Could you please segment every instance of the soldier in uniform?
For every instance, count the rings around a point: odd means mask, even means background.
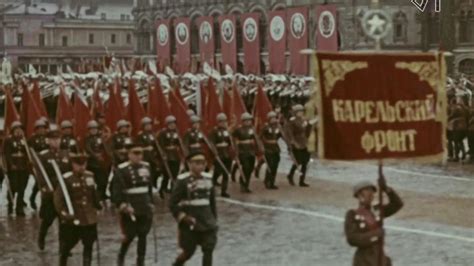
[[[227,169],[223,169],[220,163],[219,164],[215,158],[214,163],[215,168],[212,177],[213,185],[216,186],[218,177],[222,175],[223,177],[221,187],[221,197],[231,197],[227,192],[229,178],[228,173],[231,169],[232,164],[231,151],[231,137],[228,130],[227,121],[227,116],[223,113],[219,113],[217,116],[218,125],[210,132],[209,139],[213,144],[216,148],[217,154],[224,165]]]
[[[248,113],[244,113],[241,117],[242,125],[234,130],[233,137],[237,146],[237,155],[242,168],[243,174],[245,176],[240,175],[240,180],[241,192],[251,193],[249,187],[251,175],[254,169],[256,156],[256,138],[254,130],[252,126],[252,116]]]
[[[65,120],[61,122],[61,138],[60,149],[69,152],[76,153],[79,151],[78,148],[78,143],[73,134],[73,127],[72,123],[68,120]]]
[[[293,107],[294,116],[290,118],[288,132],[289,137],[291,145],[290,152],[292,152],[297,164],[301,165],[301,174],[299,182],[299,186],[304,187],[308,187],[309,185],[305,183],[305,179],[306,175],[307,165],[310,159],[310,154],[307,147],[308,143],[308,139],[311,131],[311,124],[304,117],[304,107],[298,104]],[[294,181],[293,177],[298,166],[299,165],[293,164],[289,174],[287,177],[290,185],[294,185]]]
[[[203,153],[199,152],[193,152],[188,155],[187,160],[189,166],[190,172],[181,174],[178,179],[170,198],[169,207],[178,224],[178,240],[182,253],[178,255],[173,265],[180,266],[192,257],[198,245],[202,247],[203,254],[202,266],[212,266],[213,252],[217,242],[217,215],[216,210],[215,195],[210,174],[204,172],[206,165],[206,159]]]
[[[267,114],[268,123],[264,127],[261,132],[261,138],[263,142],[265,153],[265,159],[268,164],[266,173],[264,181],[264,184],[267,189],[279,189],[275,184],[278,166],[280,161],[280,149],[278,144],[278,140],[282,137],[282,133],[280,132],[277,115],[275,112],[272,111]]]
[[[471,163],[474,162],[474,107],[471,107],[469,111],[469,117],[467,134],[469,151],[470,158],[469,159]]]
[[[198,152],[204,152],[204,148],[206,144],[204,138],[204,136],[200,129],[200,125],[201,119],[196,115],[192,115],[190,119],[191,121],[191,127],[185,134],[183,138],[183,143],[186,150],[186,153]]]
[[[47,150],[49,147],[46,136],[47,130],[47,126],[48,126],[45,119],[43,118],[39,118],[35,123],[35,131],[28,141],[28,145],[38,153],[40,153],[44,150]],[[38,187],[36,183],[35,183],[30,196],[30,204],[31,208],[36,210],[37,208],[36,201],[36,197],[38,193]]]
[[[144,161],[149,162],[150,168],[153,184],[156,187],[157,180],[159,171],[158,170],[158,153],[155,135],[153,132],[153,128],[152,119],[148,117],[144,117],[141,122],[142,130],[136,138],[136,142],[142,146],[144,151]]]
[[[38,246],[40,250],[44,250],[45,246],[45,239],[49,228],[53,223],[57,215],[56,212],[53,201],[53,194],[57,184],[57,175],[51,163],[54,160],[60,168],[61,173],[70,170],[69,153],[64,150],[60,150],[60,133],[57,127],[52,127],[47,135],[48,139],[49,149],[40,152],[39,157],[42,165],[46,173],[47,177],[40,175],[36,177],[38,186],[41,192],[41,203],[39,215],[41,219],[41,223],[39,231],[38,242]],[[47,178],[52,186],[52,188],[49,187],[46,178]]]
[[[146,239],[152,224],[153,211],[152,188],[152,182],[149,164],[143,161],[143,149],[139,144],[135,143],[128,146],[128,161],[121,163],[115,171],[111,186],[112,202],[116,205],[120,212],[120,222],[124,238],[122,242],[118,256],[118,265],[124,266],[125,256],[131,243],[138,236],[137,255],[137,266],[143,266],[146,252]]]
[[[396,192],[391,188],[386,185],[385,177],[380,178],[380,188],[385,192],[389,199],[389,203],[382,206],[379,205],[371,206],[377,189],[371,182],[363,181],[355,185],[353,191],[353,196],[358,199],[359,203],[358,208],[349,210],[346,214],[344,227],[347,241],[350,245],[357,248],[353,260],[353,266],[378,266],[378,257],[381,251],[380,244],[383,243],[384,231],[380,223],[380,211],[382,211],[383,217],[390,217],[401,209],[404,204]],[[388,266],[392,265],[390,258],[383,254],[383,265]]]
[[[16,212],[17,216],[24,216],[24,192],[28,181],[29,173],[29,168],[28,161],[24,139],[24,135],[21,123],[16,121],[11,124],[11,134],[4,142],[3,149],[3,153],[5,157],[7,167],[6,171],[10,186],[11,194],[7,193],[8,205],[8,213],[10,216],[13,212],[13,201],[16,194]]]
[[[130,137],[130,125],[128,121],[122,120],[117,121],[117,133],[114,134],[112,138],[112,143],[113,157],[114,165],[116,166],[127,160],[127,151],[126,146],[133,142]]]
[[[96,181],[98,193],[101,200],[105,200],[107,198],[106,191],[108,179],[107,180],[108,169],[109,171],[106,160],[106,156],[105,143],[99,131],[99,124],[94,120],[89,121],[87,126],[89,131],[87,136],[85,139],[85,151],[87,152],[88,158],[87,169],[93,173]]]
[[[97,193],[93,173],[86,171],[87,155],[83,154],[71,154],[72,171],[63,174],[63,178],[67,192],[62,191],[59,185],[56,189],[54,196],[54,202],[60,221],[59,231],[60,251],[59,266],[66,266],[68,258],[71,254],[70,252],[80,240],[83,245],[83,266],[90,266],[92,261],[92,255],[93,245],[97,238],[97,211],[102,209]],[[66,203],[64,193],[68,193],[74,214],[70,214]]]
[[[177,133],[176,118],[173,116],[167,116],[166,121],[167,127],[160,132],[158,136],[159,145],[164,150],[166,154],[166,158],[162,158],[168,165],[171,172],[171,177],[165,172],[160,188],[160,196],[163,196],[163,192],[168,192],[168,183],[171,179],[172,181],[176,180],[179,172],[180,164],[180,141],[178,131]]]

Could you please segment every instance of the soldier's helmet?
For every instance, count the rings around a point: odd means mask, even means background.
[[[304,109],[303,105],[299,104],[297,104],[293,106],[292,109],[294,112],[304,111]]]
[[[195,112],[193,110],[189,109],[186,111],[186,112],[189,117],[193,116],[194,114],[195,116]]]
[[[153,123],[152,122],[152,119],[149,117],[144,117],[141,121],[141,123],[143,126],[149,124]]]
[[[190,119],[192,123],[198,123],[202,120],[198,117],[200,116],[195,115],[192,115]]]
[[[271,110],[268,114],[267,112],[267,119],[270,119],[278,117],[277,116],[276,112],[272,111]]]
[[[46,127],[46,121],[45,123],[44,119],[38,119],[35,123],[35,128],[44,127]]]
[[[253,118],[251,114],[247,112],[245,114],[244,112],[241,116],[241,121],[252,120]]]
[[[125,120],[122,119],[118,121],[116,125],[117,127],[117,129],[119,129],[123,127],[127,127],[129,126],[129,122]]]
[[[63,129],[72,128],[73,125],[72,125],[71,121],[67,120],[65,120],[61,122],[61,128]]]
[[[94,120],[92,120],[88,122],[87,127],[89,129],[98,128],[99,126],[98,122]]]
[[[165,122],[168,124],[177,122],[176,121],[176,117],[175,117],[171,115],[169,116],[167,116],[165,120]]]
[[[227,121],[227,117],[225,113],[219,113],[217,116],[217,120],[218,122]]]
[[[22,128],[22,123],[19,121],[14,121],[11,125],[10,127],[12,131],[13,130],[17,128]]]
[[[375,193],[377,190],[376,186],[371,182],[369,181],[362,181],[354,185],[353,190],[353,196],[356,197],[357,197],[358,193],[362,190],[368,188],[370,188],[374,190]]]

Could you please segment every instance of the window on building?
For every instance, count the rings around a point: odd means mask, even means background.
[[[23,45],[23,35],[22,33],[18,33],[17,36],[17,45],[20,47],[24,46]]]
[[[394,37],[393,35],[394,42],[406,42],[407,40],[407,32],[408,22],[406,14],[401,11],[397,12],[399,13],[396,13],[393,19],[394,31]]]
[[[463,59],[459,64],[459,72],[462,73],[469,75],[474,75],[474,59]]]
[[[101,18],[102,20],[106,20],[106,13],[101,13]]]
[[[113,34],[111,36],[111,43],[114,44],[116,43],[116,36],[117,35]]]
[[[40,47],[44,47],[45,45],[45,34],[40,34],[39,37],[39,45]]]
[[[466,12],[462,11],[461,12],[459,19],[459,42],[464,43],[470,43],[474,42],[474,11],[470,10]]]
[[[94,34],[89,34],[89,44],[94,44]]]
[[[67,47],[68,45],[68,37],[67,36],[63,36],[62,39],[62,45],[63,47]]]
[[[126,35],[126,42],[127,44],[131,44],[132,40],[132,37],[130,33]]]

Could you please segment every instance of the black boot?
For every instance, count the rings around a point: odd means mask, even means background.
[[[289,184],[293,186],[295,185],[294,180],[294,174],[297,169],[297,166],[295,165],[293,165],[290,171],[290,172],[287,177]]]
[[[305,183],[305,176],[301,176],[300,178],[299,185],[301,187],[309,187],[309,184]]]
[[[92,257],[89,255],[83,255],[83,266],[91,266],[92,264]]]
[[[122,243],[120,249],[117,260],[117,265],[120,266],[124,266],[125,264],[125,256],[128,250],[129,244],[130,243]]]
[[[8,203],[8,208],[7,206],[8,210],[8,214],[10,217],[13,213],[13,204],[12,203]]]
[[[59,262],[59,266],[67,266],[68,256],[69,255],[61,254],[60,257]]]
[[[139,266],[143,266],[145,265],[144,260],[145,262],[145,258],[143,257],[139,257],[141,256],[137,257],[137,264],[135,265]]]

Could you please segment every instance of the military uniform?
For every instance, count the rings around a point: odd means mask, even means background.
[[[212,178],[214,186],[217,182],[217,178],[221,175],[223,176],[221,187],[221,195],[227,195],[228,181],[229,180],[228,171],[230,171],[232,165],[231,150],[231,137],[229,131],[225,128],[217,126],[211,132],[209,136],[209,141],[213,143],[217,150],[217,154],[224,165],[226,169],[224,170],[221,165],[216,159],[214,162],[214,170]]]
[[[178,175],[180,166],[180,156],[179,152],[180,148],[180,143],[179,136],[176,130],[171,130],[167,128],[161,131],[158,136],[159,145],[165,153],[167,157],[167,163],[169,167],[172,176],[170,178],[166,172],[162,181],[160,189],[160,193],[167,191],[168,183],[170,179],[174,181]]]
[[[467,134],[469,150],[470,157],[470,161],[473,162],[474,162],[474,108],[471,107],[469,114],[469,118]]]
[[[263,142],[265,153],[265,158],[268,165],[267,171],[266,171],[264,183],[266,188],[272,189],[277,188],[275,185],[275,181],[280,160],[280,149],[277,141],[281,138],[282,134],[279,129],[278,124],[274,125],[267,123],[264,127],[261,132],[261,138]]]
[[[119,265],[123,265],[125,256],[128,249],[134,238],[138,236],[137,255],[137,265],[144,265],[144,261],[146,250],[146,238],[151,228],[153,213],[152,188],[152,183],[149,164],[144,162],[135,165],[128,161],[119,165],[115,172],[111,188],[112,200],[121,211],[120,218],[120,222],[124,239],[121,246],[119,254]],[[129,207],[133,208],[133,213],[127,212]]]
[[[72,135],[64,135],[61,137],[60,148],[60,149],[69,152],[77,153],[79,151],[78,147],[78,143],[74,136]]]
[[[378,266],[378,255],[380,252],[380,242],[384,235],[384,232],[380,225],[380,207],[376,206],[372,209],[361,206],[359,208],[350,210],[346,213],[344,226],[347,242],[352,246],[356,247],[357,249],[353,259],[353,266]],[[392,188],[387,188],[386,192],[389,199],[389,203],[383,206],[383,217],[390,217],[401,209],[403,205],[402,201],[396,192]],[[392,266],[390,258],[384,255],[384,266]]]
[[[203,133],[199,130],[192,128],[185,133],[185,134],[183,138],[183,143],[188,153],[200,152],[204,152],[204,148],[206,144],[205,142]]]
[[[253,171],[255,163],[256,156],[256,152],[255,133],[253,127],[248,127],[242,126],[234,130],[233,134],[233,138],[236,139],[236,143],[238,150],[238,157],[241,164],[244,176],[240,175],[240,180],[241,190],[246,192],[250,192],[249,187],[251,175]]]
[[[203,173],[198,178],[189,173],[185,173],[180,175],[173,190],[169,203],[169,207],[178,224],[179,236],[178,243],[183,252],[175,261],[174,266],[183,265],[194,253],[199,244],[203,252],[203,266],[208,266],[212,265],[212,254],[217,242],[217,216],[215,199],[215,195],[210,174]],[[193,224],[186,223],[191,219],[195,220]]]
[[[45,134],[34,134],[28,141],[28,146],[33,149],[38,153],[39,153],[43,151],[49,149],[49,146],[48,141]],[[32,208],[36,210],[36,205],[35,201],[38,191],[38,187],[36,183],[35,183],[30,196],[30,203]]]
[[[63,192],[59,186],[56,189],[54,197],[55,206],[60,219],[59,235],[60,243],[60,266],[67,265],[67,260],[70,255],[70,252],[80,240],[84,246],[83,255],[83,265],[87,266],[91,265],[93,244],[97,239],[97,211],[101,209],[96,189],[93,173],[87,171],[82,174],[71,172],[66,172],[63,176],[67,191],[69,194],[74,212],[73,217],[69,213],[64,198]]]
[[[94,135],[90,134],[85,138],[85,150],[89,156],[88,158],[87,169],[95,174],[94,175],[100,199],[103,200],[107,198],[106,194],[106,190],[108,181],[109,166],[106,159],[106,155],[105,144],[100,134],[98,133]]]
[[[289,127],[288,131],[291,144],[291,149],[293,153],[294,158],[299,165],[301,165],[301,174],[299,182],[300,186],[308,186],[304,183],[306,175],[307,165],[310,159],[310,154],[307,147],[308,143],[308,139],[311,131],[311,125],[307,120],[296,117],[291,117],[289,123]],[[288,180],[292,186],[294,184],[293,177],[298,165],[293,164],[293,165],[288,176]]]
[[[151,131],[147,132],[142,131],[136,138],[135,142],[142,146],[144,151],[144,161],[148,162],[150,166],[151,175],[152,177],[153,185],[155,185],[159,174],[158,167],[158,156],[157,143],[155,135]]]
[[[132,141],[129,135],[125,133],[117,133],[113,135],[112,140],[113,157],[114,163],[116,166],[126,161],[127,159],[127,152],[126,145],[132,143]]]

